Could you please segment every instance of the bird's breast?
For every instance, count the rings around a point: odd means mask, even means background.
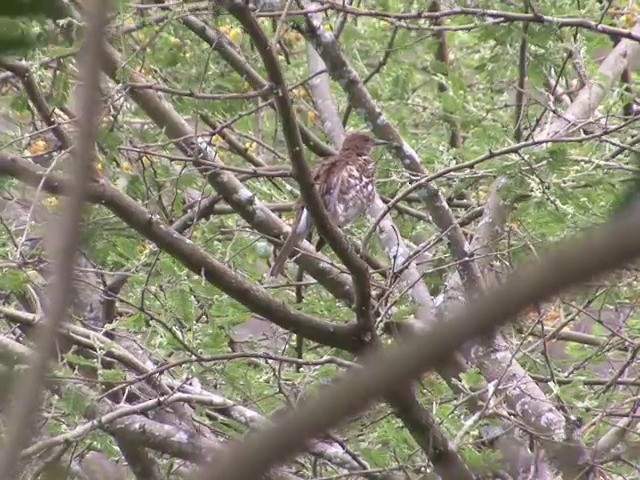
[[[350,162],[337,172],[337,176],[331,180],[332,187],[327,190],[324,196],[325,206],[332,216],[332,220],[340,226],[346,225],[352,222],[359,216],[365,213],[373,201],[375,193],[373,174],[367,162]]]

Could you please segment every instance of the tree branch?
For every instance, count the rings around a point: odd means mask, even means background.
[[[305,441],[338,424],[342,419],[363,409],[376,398],[390,393],[400,384],[418,376],[426,369],[449,357],[461,344],[474,338],[494,332],[496,328],[511,321],[527,306],[539,302],[563,289],[622,265],[640,255],[640,208],[635,208],[602,226],[589,229],[577,238],[570,238],[551,250],[538,261],[521,268],[508,276],[503,284],[488,291],[480,297],[469,300],[465,307],[429,331],[367,357],[361,369],[345,373],[337,382],[321,391],[297,408],[284,415],[276,425],[250,435],[202,469],[193,479],[221,480],[228,478],[257,479],[264,471],[301,449]],[[592,478],[592,470],[582,448],[566,441],[565,431],[555,431],[551,437],[544,437],[542,441],[565,477],[580,480]]]
[[[32,423],[36,417],[34,413],[38,406],[48,368],[55,355],[58,326],[64,319],[74,296],[72,286],[74,261],[81,241],[81,222],[84,210],[84,201],[87,194],[87,184],[93,173],[93,154],[101,109],[100,86],[100,63],[103,56],[103,35],[106,24],[108,1],[95,0],[87,4],[87,23],[83,45],[79,53],[79,64],[80,84],[76,87],[77,103],[80,109],[77,120],[78,131],[71,154],[71,180],[64,188],[68,195],[59,224],[52,232],[57,258],[53,261],[54,274],[49,287],[49,298],[47,318],[38,328],[35,335],[36,353],[27,372],[20,376],[15,389],[8,415],[10,423],[4,436],[0,453],[0,469],[5,479],[15,478],[19,453],[27,442]]]
[[[132,228],[170,254],[194,273],[204,278],[216,287],[264,318],[284,328],[302,335],[319,343],[351,351],[357,351],[361,343],[354,337],[354,324],[336,324],[324,321],[300,312],[291,311],[283,304],[270,298],[262,288],[248,282],[160,221],[147,210],[106,182],[99,184],[93,183],[88,186],[87,198],[90,202],[105,206]],[[32,186],[41,185],[45,191],[55,194],[64,194],[68,183],[62,175],[46,172],[22,159],[0,152],[0,175],[10,175]]]
[[[349,102],[355,109],[361,111],[375,134],[380,138],[394,144],[393,150],[407,170],[425,177],[426,172],[418,155],[404,140],[398,131],[385,117],[374,101],[355,70],[350,66],[334,36],[322,28],[320,24],[311,17],[307,17],[307,27],[304,34],[313,45],[324,61],[331,77],[338,83],[348,96]],[[427,183],[418,191],[434,222],[447,237],[452,254],[456,261],[466,287],[472,289],[480,284],[480,274],[470,255],[469,248],[463,233],[445,199],[434,185]]]
[[[636,40],[624,39],[619,42],[599,67],[597,77],[582,89],[574,101],[564,113],[558,116],[547,126],[534,133],[533,138],[542,141],[546,139],[561,137],[572,133],[590,120],[609,91],[618,80],[626,67],[640,55],[640,42]],[[640,37],[640,22],[636,22],[631,32]]]
[[[259,25],[246,6],[231,1],[224,3],[229,12],[240,22],[252,38],[257,49],[261,56],[270,80],[277,90],[274,100],[280,117],[289,156],[292,163],[293,173],[301,188],[301,195],[319,233],[328,243],[352,274],[355,293],[355,310],[358,321],[367,330],[373,325],[371,307],[371,298],[368,266],[354,251],[340,230],[331,220],[323,205],[314,183],[310,169],[304,158],[302,142],[295,114],[292,107],[285,81],[272,46]],[[369,335],[368,331],[362,331],[364,335]]]

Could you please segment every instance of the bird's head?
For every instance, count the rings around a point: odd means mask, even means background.
[[[364,133],[356,132],[348,135],[344,140],[341,150],[343,151],[349,151],[354,153],[359,156],[366,156],[370,155],[371,151],[375,146],[388,144],[389,142],[381,140],[375,139]]]

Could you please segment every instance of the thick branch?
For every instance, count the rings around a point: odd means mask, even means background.
[[[458,451],[454,448],[430,411],[422,407],[417,399],[411,385],[407,384],[387,398],[396,414],[434,465],[434,470],[443,478],[472,479],[473,475]],[[393,222],[390,215],[386,214],[382,217],[378,226],[379,237],[391,261],[402,265],[402,269],[393,268],[399,272],[401,286],[409,291],[414,302],[419,306],[418,315],[422,318],[432,319],[435,314],[435,309],[432,297],[422,279],[415,263],[409,259],[410,255],[397,227]],[[328,75],[315,77],[312,87],[314,99],[329,135],[336,146],[341,145],[344,133],[335,103],[330,91]],[[324,63],[312,46],[308,45],[307,53],[311,73],[325,69]],[[374,202],[369,211],[370,216],[377,217],[385,206],[377,193]]]
[[[394,151],[401,160],[405,168],[411,172],[424,176],[426,172],[418,155],[404,140],[398,131],[385,117],[371,96],[355,70],[350,66],[333,34],[324,30],[318,22],[308,16],[305,34],[325,62],[330,75],[343,89],[348,96],[350,104],[357,110],[361,112],[377,136],[394,144]],[[473,289],[480,284],[480,275],[476,265],[470,257],[469,248],[464,235],[446,201],[437,188],[430,183],[421,187],[420,194],[434,222],[447,237],[453,256],[458,263],[458,268],[464,281],[465,287]]]
[[[94,203],[103,205],[113,212],[132,228],[153,242],[160,248],[173,256],[197,275],[201,276],[218,288],[254,312],[282,327],[319,343],[351,351],[358,350],[360,343],[352,336],[354,332],[352,324],[333,324],[302,313],[290,310],[283,304],[271,299],[262,288],[248,282],[160,221],[148,211],[104,181],[100,184],[93,183],[88,188],[88,200]],[[67,183],[62,175],[51,173],[45,176],[45,171],[17,157],[10,156],[0,152],[0,175],[10,175],[32,186],[38,186],[42,181],[42,189],[53,194],[64,194]]]
[[[592,228],[577,238],[571,238],[557,246],[538,261],[521,268],[509,276],[503,284],[468,302],[466,307],[429,331],[415,336],[407,341],[371,355],[364,361],[362,369],[346,372],[338,381],[316,394],[301,406],[285,414],[275,426],[248,436],[223,456],[217,457],[214,465],[209,465],[193,478],[214,480],[230,478],[256,479],[269,468],[301,449],[305,441],[336,425],[346,417],[366,407],[376,398],[390,393],[400,384],[418,376],[426,369],[449,357],[462,343],[483,335],[490,335],[496,328],[513,320],[523,309],[575,284],[621,266],[640,255],[640,208],[636,208],[600,227]],[[565,477],[580,480],[591,478],[591,469],[582,449],[570,444],[564,445],[564,432],[554,432],[553,437],[543,439],[546,450],[553,454],[558,454],[557,463]]]
[[[0,471],[5,479],[13,479],[16,473],[19,452],[27,442],[45,380],[50,364],[56,353],[56,341],[59,324],[63,321],[74,296],[72,285],[74,274],[73,269],[77,252],[81,242],[81,222],[84,210],[84,202],[87,192],[87,184],[93,172],[92,160],[101,107],[99,83],[103,33],[107,16],[107,1],[95,0],[88,3],[88,23],[79,57],[80,82],[76,91],[78,103],[81,109],[78,113],[77,125],[78,131],[72,151],[71,180],[64,188],[68,196],[58,227],[51,230],[57,256],[53,266],[54,274],[49,287],[49,298],[47,318],[38,328],[35,335],[36,351],[27,372],[20,376],[12,397],[12,403],[7,414],[10,422],[3,439],[0,455]]]
[[[255,45],[262,58],[270,80],[277,90],[274,100],[279,114],[290,159],[292,163],[293,173],[301,188],[301,195],[319,233],[328,243],[352,274],[356,294],[355,311],[361,325],[369,326],[373,324],[371,320],[371,298],[368,266],[354,251],[338,227],[333,223],[324,207],[314,183],[310,169],[304,158],[302,142],[294,111],[292,107],[285,81],[272,45],[247,7],[234,2],[226,2],[226,7],[238,20],[252,37]]]
[[[539,140],[561,137],[570,134],[590,120],[610,90],[618,81],[624,71],[640,54],[640,41],[625,39],[620,41],[607,57],[600,65],[596,78],[583,88],[564,114],[556,116],[550,125],[546,126],[535,133],[533,138]],[[637,22],[631,32],[640,36],[640,22]]]
[[[230,172],[219,169],[213,169],[205,163],[219,164],[220,160],[211,148],[199,148],[206,161],[199,163],[198,158],[194,159],[194,163],[206,177],[208,181],[239,214],[256,230],[271,239],[276,238],[286,232],[287,226]],[[181,148],[185,148],[185,143],[192,144],[195,133],[184,120],[166,100],[149,90],[129,91],[130,96],[165,133],[172,140]],[[309,255],[302,255],[301,263],[307,271],[335,296],[348,303],[352,303],[353,294],[348,277],[331,267],[328,260],[319,261],[314,253],[315,258]],[[113,47],[108,46],[105,72],[114,80],[118,78],[118,73],[124,66],[119,54]],[[134,81],[144,81],[144,77],[136,72],[130,72],[130,78]],[[302,245],[306,251],[315,252],[310,243],[306,242]]]

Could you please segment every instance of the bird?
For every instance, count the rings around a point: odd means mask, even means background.
[[[348,225],[366,212],[375,199],[375,181],[376,165],[372,159],[371,154],[374,146],[387,144],[388,142],[375,139],[365,133],[353,132],[346,137],[339,152],[324,159],[315,169],[313,173],[314,182],[329,216],[340,229]],[[311,216],[300,196],[295,205],[296,215],[291,230],[275,260],[270,271],[270,277],[276,277],[281,273],[287,260],[294,248],[307,234],[312,226]]]

